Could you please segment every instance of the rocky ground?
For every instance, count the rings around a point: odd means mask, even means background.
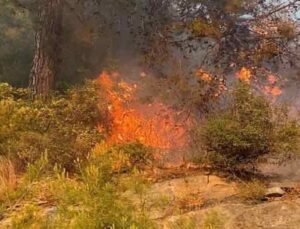
[[[158,170],[154,171],[155,177],[150,178],[153,183],[142,196],[142,197],[132,193],[124,193],[137,204],[144,203],[150,218],[156,222],[160,228],[169,229],[190,229],[194,228],[225,229],[267,229],[271,228],[278,229],[300,229],[300,184],[298,174],[285,173],[286,169],[280,176],[277,175],[268,182],[268,188],[265,194],[265,198],[260,201],[254,203],[241,200],[238,194],[237,183],[215,175],[206,175],[203,171],[195,169],[170,169],[166,170]],[[48,215],[55,211],[55,207],[43,200],[36,200],[36,204],[40,206],[44,209],[44,214]],[[0,223],[0,228],[10,228],[10,217],[8,214]],[[11,213],[17,212],[20,206],[16,206],[16,210]]]
[[[151,218],[157,222],[161,228],[167,229],[178,228],[201,228],[250,229],[263,228],[267,229],[271,228],[282,229],[300,229],[300,178],[298,170],[298,161],[292,164],[279,167],[261,166],[262,174],[269,176],[266,192],[262,200],[254,203],[242,200],[238,194],[237,182],[228,181],[228,179],[213,175],[209,176],[200,171],[191,173],[185,172],[182,177],[177,174],[170,178],[154,184],[148,192],[148,196],[154,200],[159,200],[160,198],[165,201],[159,208],[154,208],[150,211]],[[272,173],[272,171],[277,171],[277,173]]]
[[[297,190],[298,183],[291,183],[287,184],[279,183],[271,183],[270,187],[267,191],[266,196],[269,195],[270,197],[258,203],[248,203],[240,200],[237,196],[235,183],[229,183],[218,177],[212,176],[209,183],[206,183],[206,176],[200,175],[182,178],[156,184],[152,187],[152,191],[158,195],[158,193],[164,194],[172,197],[173,203],[169,204],[165,211],[158,217],[157,213],[151,216],[158,221],[162,228],[180,228],[181,222],[192,222],[193,228],[203,228],[204,222],[208,215],[212,212],[216,212],[222,222],[220,226],[214,228],[243,229],[268,228],[285,229],[296,229],[300,228],[300,196],[298,192],[293,193],[289,190]],[[173,206],[177,205],[177,209]],[[283,191],[284,189],[290,192]]]

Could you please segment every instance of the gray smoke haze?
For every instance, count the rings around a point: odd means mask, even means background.
[[[268,164],[268,165],[265,164],[260,166],[260,170],[266,175],[282,178],[280,179],[293,182],[300,182],[300,160],[294,160],[282,165],[272,165]]]

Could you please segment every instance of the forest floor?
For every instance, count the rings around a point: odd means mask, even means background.
[[[150,215],[161,225],[161,228],[203,228],[205,223],[211,225],[211,228],[246,229],[264,228],[267,229],[271,228],[282,229],[298,229],[300,226],[300,182],[290,181],[282,179],[274,180],[268,183],[268,189],[277,188],[281,188],[286,191],[282,196],[270,198],[256,202],[250,202],[242,200],[239,196],[237,187],[237,183],[229,181],[223,178],[214,175],[209,177],[209,183],[206,175],[199,173],[154,184],[151,188],[152,195],[164,195],[171,200],[164,210],[155,212]]]
[[[284,194],[278,197],[269,198],[255,203],[242,200],[239,196],[237,190],[237,183],[216,175],[206,175],[203,171],[196,169],[174,169],[156,169],[149,174],[149,179],[152,183],[145,193],[141,196],[128,192],[123,194],[137,204],[144,204],[150,219],[156,222],[160,228],[171,229],[213,228],[214,229],[222,228],[231,229],[251,229],[260,228],[267,229],[271,228],[280,229],[298,229],[300,225],[300,183],[295,176],[291,180],[284,177],[278,177],[271,179],[268,183],[268,188],[283,188]],[[43,215],[48,216],[57,210],[55,204],[47,194],[47,188],[43,189],[43,181],[32,185],[37,185],[40,195],[33,199],[17,203],[0,222],[0,228],[11,228],[11,221],[13,217],[27,205],[34,205],[39,206]],[[205,223],[212,227],[204,227]]]

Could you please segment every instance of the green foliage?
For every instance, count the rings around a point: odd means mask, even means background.
[[[69,179],[64,172],[61,173],[57,172],[57,182],[54,183],[52,187],[52,192],[58,202],[58,211],[49,221],[49,228],[122,228],[153,228],[153,226],[144,214],[138,214],[136,209],[122,196],[117,184],[118,184],[118,180],[117,176],[107,176],[112,173],[112,166],[108,166],[112,162],[107,158],[101,156],[98,161],[94,158],[85,166],[81,169],[77,181]]]
[[[250,86],[244,83],[240,83],[234,90],[230,99],[229,106],[224,110],[219,111],[217,114],[210,117],[205,121],[204,126],[199,127],[196,131],[196,135],[199,140],[204,143],[204,154],[200,155],[205,161],[217,167],[225,169],[235,169],[242,165],[251,164],[255,163],[261,156],[274,154],[276,156],[289,154],[292,155],[297,153],[299,148],[298,142],[300,134],[299,130],[299,126],[297,122],[288,118],[286,112],[281,108],[273,108],[268,100],[262,96],[256,95],[250,88]]]
[[[47,166],[47,155],[45,154],[33,164],[29,165],[22,181],[14,192],[10,193],[9,199],[0,203],[3,208],[0,214],[4,214],[8,208],[13,206],[17,203],[21,206],[19,210],[12,215],[12,228],[85,228],[142,228],[149,229],[156,227],[148,218],[146,209],[140,205],[134,205],[124,194],[124,192],[132,192],[140,194],[145,193],[146,183],[142,181],[141,175],[137,173],[127,176],[130,181],[130,185],[123,186],[121,181],[122,177],[115,173],[113,167],[114,162],[107,151],[105,154],[95,155],[88,160],[82,163],[78,161],[78,172],[73,174],[70,179],[65,169],[60,166],[56,165],[53,170],[41,179],[41,176]],[[46,194],[48,202],[55,203],[55,209],[49,213],[42,208],[38,208],[33,204],[24,204]]]
[[[40,221],[41,217],[42,216],[38,216],[38,213],[39,209],[37,206],[33,205],[28,205],[24,207],[24,209],[12,218],[12,228],[16,229],[33,228],[34,222],[35,222],[39,219]]]
[[[8,189],[6,195],[0,196],[0,204],[7,207],[12,207],[17,203],[26,199],[29,199],[36,190],[36,188],[33,184],[38,182],[43,179],[40,178],[45,178],[48,171],[48,165],[49,167],[47,153],[43,153],[38,160],[31,164],[28,164],[25,173],[24,173],[22,178],[18,182],[15,174],[14,183],[14,187],[10,187],[9,191]]]
[[[9,157],[16,160],[22,168],[28,163],[34,162],[40,158],[40,154],[47,151],[49,164],[52,166],[57,163],[69,169],[74,168],[74,160],[80,159],[84,160],[93,146],[101,139],[97,126],[98,123],[104,123],[106,119],[105,108],[105,104],[100,101],[96,84],[88,81],[84,86],[70,89],[63,95],[54,95],[47,100],[31,100],[31,96],[28,91],[20,89],[15,89],[6,84],[0,84],[0,155]]]
[[[41,157],[32,164],[28,163],[27,168],[25,176],[25,180],[30,183],[31,182],[35,181],[41,178],[42,175],[47,171],[48,163],[48,157],[47,153],[45,153],[41,155]]]
[[[91,157],[92,158],[100,163],[107,161],[109,161],[108,167],[112,166],[112,169],[117,173],[130,171],[137,167],[138,168],[148,163],[151,158],[151,153],[150,149],[141,144],[142,143],[135,142],[131,143],[121,144],[113,146],[109,146],[104,143],[96,145],[96,147],[92,150]]]
[[[129,143],[115,146],[114,149],[128,156],[130,161],[131,165],[135,165],[139,163],[145,163],[151,158],[151,154],[150,149],[149,149],[142,144],[138,142],[132,142],[134,143]]]
[[[16,7],[12,2],[14,1],[0,0],[0,7],[1,11],[0,18],[0,82],[8,82],[16,86],[26,86],[28,81],[28,77],[30,72],[33,56],[34,38],[34,34],[33,27],[31,23],[29,12],[21,8]]]
[[[288,159],[293,158],[299,155],[299,151],[300,145],[299,139],[300,133],[299,124],[297,120],[289,120],[288,113],[287,109],[281,108],[283,109],[276,110],[275,116],[276,127],[275,125],[274,131],[271,137],[271,153],[278,159],[279,163],[284,163]]]

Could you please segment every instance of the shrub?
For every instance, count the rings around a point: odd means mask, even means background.
[[[120,228],[152,228],[154,227],[151,222],[147,219],[145,215],[137,214],[139,211],[126,199],[122,196],[118,184],[118,176],[111,176],[112,172],[112,163],[109,158],[102,155],[98,160],[94,158],[85,166],[80,170],[81,172],[77,178],[77,181],[69,179],[64,172],[57,172],[57,182],[54,183],[52,187],[52,193],[57,198],[58,204],[58,210],[54,216],[49,221],[48,228]]]
[[[240,83],[234,90],[230,97],[229,104],[224,110],[219,110],[216,114],[209,117],[205,121],[203,126],[199,127],[196,131],[197,140],[204,144],[204,154],[200,155],[201,159],[218,168],[234,170],[239,168],[244,165],[250,164],[255,165],[258,159],[266,155],[277,155],[296,154],[299,148],[298,141],[299,143],[300,130],[297,122],[289,119],[283,109],[278,107],[273,108],[269,102],[265,97],[258,95],[251,91],[250,86],[244,83]]]
[[[27,85],[29,75],[32,63],[32,59],[34,54],[34,28],[29,11],[24,9],[13,2],[4,0],[0,0],[1,15],[0,16],[0,28],[1,26],[0,35],[0,60],[1,64],[0,69],[0,82],[9,82],[14,85],[23,86]]]
[[[65,94],[59,95],[54,95],[47,100],[31,100],[31,96],[30,92],[23,89],[15,89],[6,84],[0,84],[0,155],[8,157],[17,161],[22,168],[40,158],[41,153],[47,151],[50,166],[58,163],[70,170],[74,168],[74,160],[79,159],[83,160],[87,157],[88,153],[95,144],[101,140],[101,135],[97,128],[99,123],[105,126],[106,118],[106,105],[99,100],[99,91],[94,82],[87,82],[85,85],[68,90]],[[104,134],[102,132],[102,139]]]
[[[105,157],[105,159],[110,161],[113,171],[118,172],[125,172],[131,170],[135,167],[139,167],[146,164],[151,158],[151,153],[150,149],[146,147],[142,144],[137,142],[132,143],[120,144],[119,145],[109,146],[104,143],[98,144],[96,146],[92,151],[91,155],[95,160],[99,161],[99,158]]]
[[[150,149],[138,142],[134,142],[130,143],[118,145],[112,148],[126,155],[129,159],[132,166],[143,163],[147,163],[151,157]]]
[[[35,163],[27,165],[26,171],[17,181],[17,177],[15,173],[13,163],[6,159],[0,161],[0,174],[6,174],[6,176],[2,175],[0,179],[0,191],[5,191],[5,193],[1,196],[0,194],[0,207],[1,205],[5,208],[11,208],[16,205],[16,204],[30,199],[37,193],[39,185],[38,185],[40,181],[48,175],[51,174],[45,172],[49,172],[47,155],[45,152]],[[5,184],[1,182],[4,180]],[[4,184],[6,186],[1,186]],[[5,177],[5,180],[2,178]]]
[[[47,153],[43,153],[40,158],[33,163],[31,165],[30,163],[27,165],[26,172],[24,176],[26,182],[29,183],[39,180],[45,173],[47,170],[48,165],[49,161],[48,162],[48,157]]]
[[[24,178],[14,193],[10,193],[10,199],[4,203],[0,202],[0,207],[3,207],[0,212],[0,216],[10,207],[15,206],[16,202],[21,206],[12,219],[12,228],[22,228],[22,226],[28,228],[88,228],[92,229],[103,228],[154,228],[154,226],[147,216],[148,213],[142,206],[131,203],[124,193],[131,190],[141,192],[145,189],[145,184],[140,182],[141,177],[140,174],[125,176],[134,183],[127,186],[122,186],[122,181],[124,177],[117,174],[113,175],[113,161],[108,153],[95,156],[89,160],[82,163],[78,162],[78,173],[72,174],[72,180],[68,175],[65,169],[60,166],[55,166],[53,170],[41,179],[40,179],[47,163],[47,157],[45,153],[36,163],[27,166],[27,171]],[[40,196],[55,204],[55,210],[50,213],[46,212],[41,208],[37,208],[31,205],[27,206],[26,203],[30,203],[36,198],[40,199]]]
[[[238,184],[237,188],[238,192],[238,196],[244,200],[254,202],[261,201],[265,194],[267,189],[265,184],[262,182],[258,180],[254,180],[252,181]]]
[[[16,229],[33,228],[37,228],[35,223],[38,221],[41,221],[42,216],[38,215],[39,210],[40,210],[37,206],[33,205],[26,205],[21,211],[12,218],[12,228]]]
[[[299,139],[300,133],[299,124],[297,120],[289,120],[288,113],[286,109],[277,109],[275,116],[275,127],[271,136],[270,145],[270,151],[276,159],[277,159],[278,163],[283,163],[289,159],[293,158],[298,155],[300,147],[299,145],[300,143]]]

